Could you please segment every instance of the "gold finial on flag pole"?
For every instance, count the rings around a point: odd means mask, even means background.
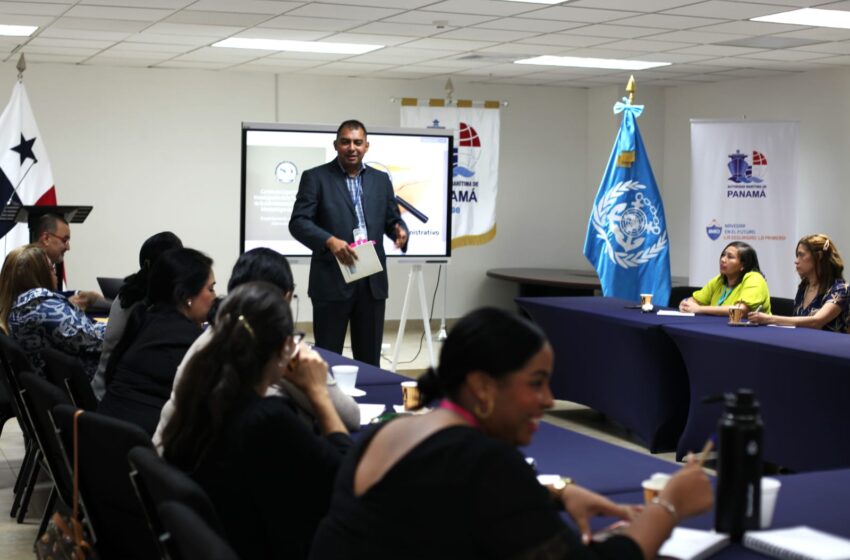
[[[22,52],[18,61],[16,67],[18,71],[18,79],[22,81],[23,73],[26,69],[26,62],[25,57]]]
[[[629,79],[626,87],[626,91],[628,94],[628,104],[631,105],[634,103],[634,96],[636,88],[635,80],[632,74]]]

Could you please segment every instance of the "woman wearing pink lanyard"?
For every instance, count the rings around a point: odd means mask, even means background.
[[[311,552],[311,559],[386,558],[652,558],[678,520],[707,510],[713,501],[707,476],[693,463],[673,476],[657,501],[641,510],[616,503],[564,480],[552,486],[542,486],[516,447],[529,444],[546,410],[554,404],[549,385],[554,353],[542,332],[523,318],[508,312],[487,307],[468,314],[455,325],[441,351],[439,368],[429,370],[418,380],[423,402],[437,404],[433,412],[395,419],[364,435],[342,465],[336,481],[330,510],[317,532]],[[588,518],[597,514],[632,520],[623,533],[598,544],[590,544]],[[559,511],[566,510],[582,532],[578,535],[561,520]]]

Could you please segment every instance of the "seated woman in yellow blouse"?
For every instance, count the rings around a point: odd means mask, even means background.
[[[729,307],[739,304],[746,305],[749,311],[758,310],[767,314],[771,313],[768,286],[760,271],[756,251],[746,243],[738,241],[727,244],[720,256],[720,274],[711,280],[701,289],[680,303],[679,311],[722,316],[728,315]]]

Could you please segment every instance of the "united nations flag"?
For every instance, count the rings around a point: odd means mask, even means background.
[[[597,271],[605,295],[639,302],[641,293],[652,293],[657,304],[668,305],[671,284],[668,235],[663,205],[636,121],[643,111],[643,106],[633,105],[625,98],[614,105],[614,114],[623,114],[616,141],[591,212],[584,249],[584,254]]]

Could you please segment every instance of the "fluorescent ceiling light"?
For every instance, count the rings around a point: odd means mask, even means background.
[[[252,49],[278,51],[341,54],[364,54],[384,47],[384,45],[324,42],[288,40],[281,40],[246,38],[229,38],[213,44],[213,47]]]
[[[807,8],[758,17],[751,18],[752,21],[799,25],[834,28],[841,28],[850,29],[850,11]]]
[[[570,0],[505,0],[508,1],[528,3],[544,4],[551,5],[565,3]]]
[[[0,36],[19,36],[24,37],[29,36],[38,29],[38,26],[14,25],[6,25],[0,24]]]
[[[554,56],[539,56],[526,59],[516,60],[515,64],[524,64],[556,66],[624,70],[641,70],[672,65],[668,62],[658,62],[635,60],[626,60],[594,58],[576,57]]]

